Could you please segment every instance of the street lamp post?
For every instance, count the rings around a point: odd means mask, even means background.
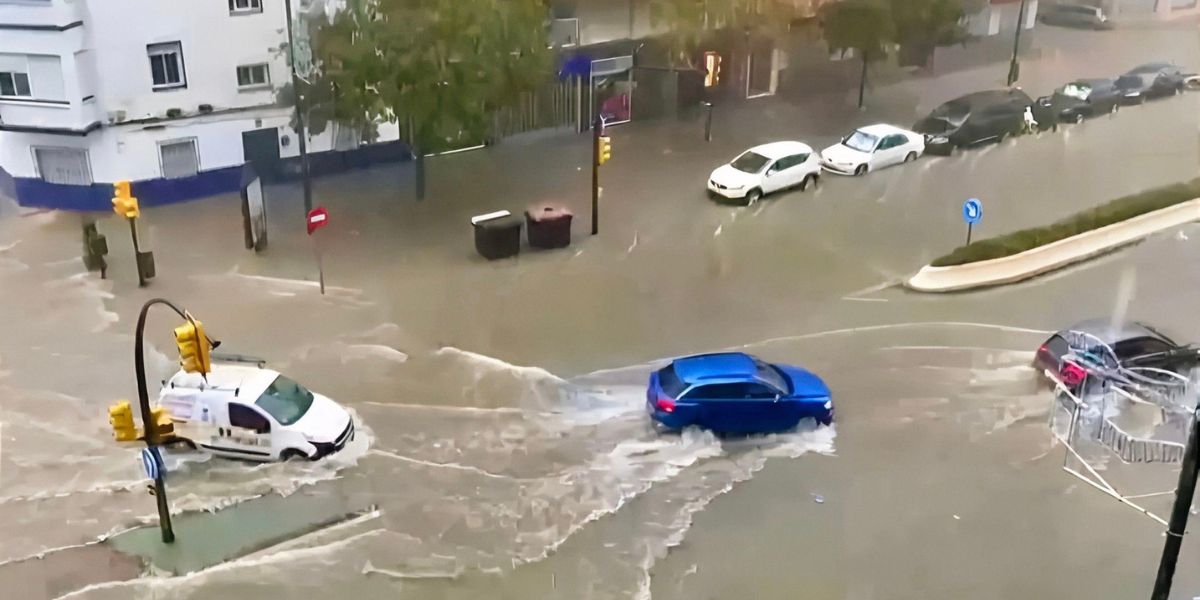
[[[292,0],[284,0],[286,24],[286,30],[288,38],[288,58],[294,100],[294,107],[298,131],[298,146],[301,162],[303,184],[304,210],[306,214],[313,209],[311,178],[307,150],[307,133],[302,95],[300,89],[300,78],[296,71],[295,62],[296,58],[293,28],[293,21]]]
[[[1166,539],[1151,600],[1168,600],[1174,574],[1186,527],[1200,472],[1200,405],[1193,414],[1191,431],[1184,455],[1176,496],[1166,534]]]
[[[1007,80],[1007,85],[1012,86],[1019,78],[1020,67],[1019,60],[1020,41],[1022,29],[1024,28],[1027,0],[1021,0],[1014,38],[1013,50]]]

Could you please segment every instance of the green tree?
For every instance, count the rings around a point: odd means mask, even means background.
[[[329,25],[320,27],[314,39],[314,55],[321,74],[313,78],[314,96],[326,97],[331,108],[326,112],[334,120],[399,123],[416,157],[416,191],[418,199],[425,197],[425,154],[451,148],[465,141],[484,141],[489,135],[492,114],[545,82],[550,74],[552,61],[545,29],[546,6],[543,0],[350,0]]]
[[[719,29],[739,29],[758,34],[774,36],[785,30],[795,9],[787,0],[650,0],[650,18],[652,25],[666,27],[665,38],[670,66],[682,65],[695,68],[695,52],[707,35]]]
[[[861,61],[861,72],[858,99],[859,108],[864,107],[868,67],[869,63],[886,58],[887,48],[895,40],[895,29],[888,5],[870,0],[846,0],[824,6],[822,13],[822,20],[825,39],[831,51],[839,51],[852,49]]]
[[[964,5],[961,0],[890,0],[893,19],[895,24],[896,40],[900,45],[912,64],[927,65],[936,47],[962,42],[967,38],[963,22],[965,15]]]

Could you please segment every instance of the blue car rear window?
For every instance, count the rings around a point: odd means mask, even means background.
[[[687,387],[678,377],[672,365],[668,366],[658,371],[659,384],[664,393],[670,397],[677,399]]]

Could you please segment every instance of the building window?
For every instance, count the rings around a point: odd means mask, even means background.
[[[147,46],[151,69],[154,90],[168,89],[186,87],[186,78],[181,46],[180,42],[169,42],[171,43],[152,44]]]
[[[31,97],[32,94],[30,86],[28,73],[11,71],[0,71],[0,96],[7,97]]]
[[[269,74],[269,68],[267,63],[261,64],[238,66],[236,70],[238,87],[244,89],[267,87],[270,83]]]
[[[199,159],[195,138],[187,138],[189,139],[164,141],[159,143],[161,169],[164,178],[176,178],[189,177],[195,175],[199,172]]]
[[[261,0],[228,0],[230,14],[261,13],[262,11]]]

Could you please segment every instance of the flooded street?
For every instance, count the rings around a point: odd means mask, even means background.
[[[356,517],[187,576],[157,573],[75,589],[47,588],[44,595],[83,599],[320,597],[441,599],[794,598],[882,599],[1145,598],[1163,545],[1162,527],[1062,472],[1064,449],[1049,434],[1051,394],[1038,388],[1032,353],[1051,332],[1085,318],[1118,314],[1151,322],[1183,341],[1200,340],[1193,302],[1200,292],[1200,224],[1187,225],[1087,263],[1016,285],[964,294],[918,295],[896,284],[963,241],[960,205],[969,196],[985,202],[984,237],[1049,222],[1112,198],[1194,176],[1200,160],[1199,93],[1123,110],[1119,115],[854,179],[829,176],[815,192],[789,192],[743,208],[704,201],[703,178],[717,161],[794,118],[802,108],[772,103],[754,125],[702,147],[682,136],[623,150],[604,184],[601,235],[589,238],[578,216],[573,247],[490,264],[472,254],[469,216],[554,198],[586,216],[586,139],[522,140],[507,148],[431,160],[431,198],[420,204],[408,198],[406,173],[392,167],[321,179],[316,195],[331,213],[324,258],[329,293],[321,297],[295,187],[269,188],[271,245],[262,256],[243,249],[237,198],[145,209],[146,232],[158,263],[158,278],[139,290],[124,222],[100,217],[111,251],[108,281],[85,271],[79,257],[79,214],[39,213],[0,219],[0,539],[0,568],[157,521],[135,449],[114,444],[104,410],[118,399],[137,399],[131,359],[137,309],[149,298],[166,297],[190,309],[225,351],[254,356],[352,410],[359,434],[347,449],[320,462],[253,465],[176,451],[168,456],[170,503],[181,519],[224,518],[191,538],[181,533],[174,552],[201,554],[219,538],[266,525],[273,515],[334,510]],[[724,440],[706,432],[658,433],[645,414],[645,381],[671,356],[731,348],[811,369],[829,383],[837,410],[835,425],[763,437]],[[174,314],[151,312],[148,367],[152,397],[175,369]],[[1200,534],[1186,537],[1173,598],[1200,596]],[[1186,47],[1180,54],[1200,62],[1194,33],[1160,42]],[[660,139],[654,123],[614,131]],[[1122,302],[1115,282],[1124,275],[1135,283],[1132,297]],[[552,165],[540,178],[508,177],[544,163]],[[814,147],[836,139],[833,131],[809,138]]]

